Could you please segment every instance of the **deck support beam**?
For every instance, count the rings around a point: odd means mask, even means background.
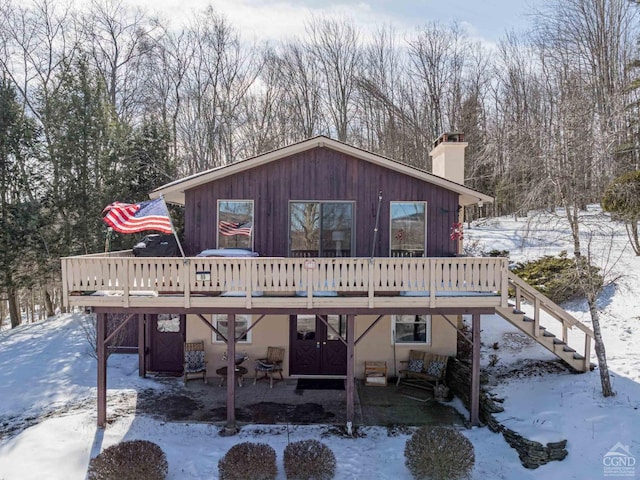
[[[479,417],[480,385],[480,318],[481,318],[480,314],[472,314],[472,340],[473,344],[472,355],[471,388],[470,422],[472,426],[477,426],[480,424]]]
[[[347,368],[346,391],[346,402],[347,400],[346,410],[347,430],[350,435],[354,419],[354,391],[355,387],[354,370],[355,331],[355,315],[349,314],[347,317],[347,327],[346,331],[347,339]]]
[[[138,326],[138,351],[139,373],[139,377],[146,377],[146,349],[145,326],[145,314],[137,314]]]
[[[106,425],[107,391],[107,356],[106,333],[106,313],[96,313],[96,342],[97,364],[97,426],[103,429]]]
[[[227,420],[225,432],[228,436],[236,433],[235,400],[235,349],[236,345],[235,330],[235,326],[236,314],[229,314],[227,317],[227,398]]]

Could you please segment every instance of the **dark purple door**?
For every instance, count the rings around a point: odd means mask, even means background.
[[[332,315],[320,317],[315,315],[291,315],[290,320],[290,358],[289,367],[291,375],[346,375],[346,346],[340,338],[346,338],[346,316]],[[324,319],[330,327],[325,324]]]
[[[148,315],[146,328],[148,343],[147,370],[153,372],[170,373],[178,375],[182,373],[183,367],[185,332],[185,316],[177,314],[159,314],[157,315]]]

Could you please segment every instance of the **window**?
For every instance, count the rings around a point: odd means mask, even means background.
[[[428,315],[394,315],[392,325],[392,336],[396,344],[418,344],[431,345],[431,317]]]
[[[426,202],[391,202],[390,207],[391,214],[390,225],[390,257],[421,257],[425,256],[426,242]]]
[[[290,202],[290,256],[295,257],[350,257],[353,251],[354,207],[353,202]]]
[[[218,248],[239,248],[253,250],[253,218],[254,206],[252,200],[218,200],[218,238],[217,242]]]
[[[168,332],[171,333],[180,332],[180,320],[181,318],[179,314],[157,314],[157,330],[164,333]]]
[[[327,315],[327,322],[331,328],[327,327],[327,340],[333,340],[346,339],[346,315]]]
[[[238,339],[238,343],[251,343],[251,331],[247,331],[251,324],[251,315],[236,315],[235,324],[235,335]],[[214,324],[220,333],[224,335],[227,339],[228,325],[228,316],[224,314],[213,315]],[[224,342],[223,338],[219,336],[216,332],[212,332],[213,342],[219,343]]]

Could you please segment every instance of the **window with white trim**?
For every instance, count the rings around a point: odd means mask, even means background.
[[[408,344],[431,345],[431,315],[392,315],[392,338],[395,344]]]
[[[238,343],[251,343],[251,331],[247,331],[251,324],[251,315],[236,315],[235,322],[235,335],[238,339]],[[225,338],[228,338],[227,331],[228,333],[228,315],[224,314],[218,314],[213,316],[214,325]],[[214,331],[212,333],[212,343],[224,343],[223,338]]]

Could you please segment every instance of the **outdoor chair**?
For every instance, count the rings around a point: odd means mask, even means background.
[[[409,361],[400,361],[407,364],[406,368],[399,370],[397,382],[397,386],[404,385],[432,390],[444,383],[448,358],[446,355],[438,355],[416,350],[410,350],[409,355]]]
[[[188,380],[196,378],[202,378],[205,384],[207,381],[207,374],[204,345],[204,341],[199,341],[197,342],[186,342],[184,345],[184,363],[183,367],[184,371],[183,376],[185,386]]]
[[[283,380],[283,376],[282,374],[285,349],[280,347],[268,347],[266,358],[256,360],[255,365],[255,373],[254,386],[258,380],[269,379],[270,383],[270,388],[273,388],[274,380],[279,381]],[[280,378],[274,378],[277,373]],[[258,377],[259,373],[263,375]]]

